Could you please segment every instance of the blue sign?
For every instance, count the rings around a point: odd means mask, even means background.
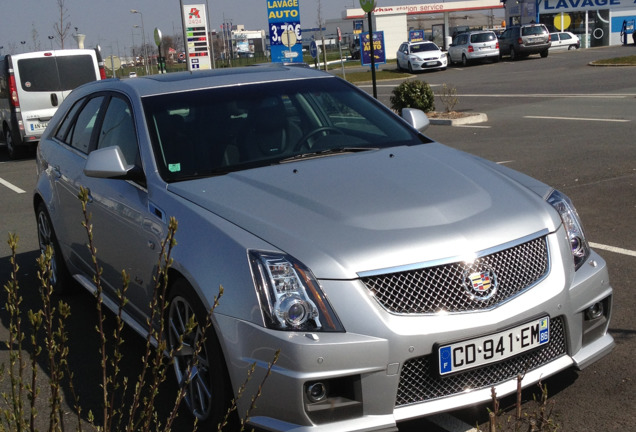
[[[269,27],[270,43],[270,49],[272,62],[303,62],[302,49],[302,33],[300,23],[299,0],[267,0],[267,10]]]
[[[377,32],[373,32],[374,63],[377,65],[386,63],[386,58],[384,38],[384,31]],[[360,37],[361,45],[361,61],[362,65],[371,65],[371,44],[369,38],[369,32],[365,33],[362,33]]]
[[[419,42],[424,41],[425,33],[424,35],[424,30],[411,30],[409,33],[409,41],[412,42]]]

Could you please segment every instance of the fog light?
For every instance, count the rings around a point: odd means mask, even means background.
[[[604,306],[602,302],[598,302],[587,308],[585,312],[585,316],[587,320],[594,320],[599,318],[603,316],[604,314]]]
[[[321,382],[318,382],[308,385],[306,392],[309,401],[313,403],[322,401],[326,399],[328,390],[326,385]]]

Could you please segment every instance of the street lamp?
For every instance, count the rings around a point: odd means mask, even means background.
[[[143,13],[135,9],[131,9],[129,13],[135,14],[139,14],[141,17],[142,42],[143,46],[144,60],[146,75],[149,75],[148,64],[148,58],[146,49],[145,32],[143,17]]]
[[[53,50],[53,42],[54,36],[48,36],[48,38],[50,41],[51,46],[51,50]]]

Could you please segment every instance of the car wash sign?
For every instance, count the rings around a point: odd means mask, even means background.
[[[303,62],[302,51],[302,35],[300,23],[299,4],[299,0],[267,0],[267,10],[269,27],[270,43],[270,49],[272,62]]]

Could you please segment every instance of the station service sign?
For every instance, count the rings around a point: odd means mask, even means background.
[[[211,69],[211,62],[206,11],[205,4],[182,5],[183,25],[186,43],[186,52],[188,71]]]

